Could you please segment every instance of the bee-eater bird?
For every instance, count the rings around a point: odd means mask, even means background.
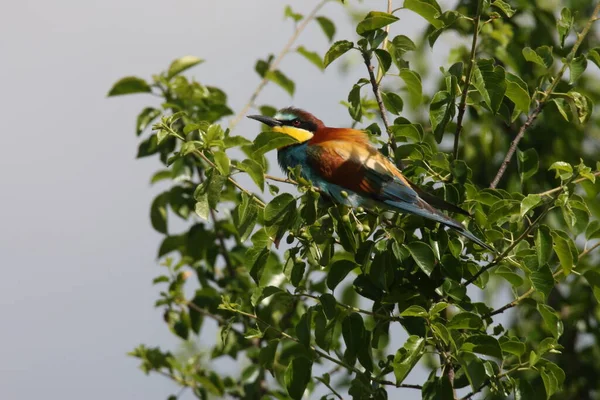
[[[396,166],[380,152],[369,144],[369,139],[365,132],[353,129],[328,127],[320,120],[306,111],[291,107],[280,110],[273,118],[259,115],[247,116],[268,125],[274,131],[284,133],[294,138],[299,142],[278,149],[278,161],[284,172],[288,173],[288,167],[301,166],[301,175],[321,191],[325,193],[338,202],[353,207],[367,207],[378,206],[392,210],[414,214],[440,223],[451,228],[481,246],[493,252],[492,248],[475,236],[457,221],[447,216],[428,203],[433,204],[440,208],[469,215],[467,211],[426,193],[407,180]]]

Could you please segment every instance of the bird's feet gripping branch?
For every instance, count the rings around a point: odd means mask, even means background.
[[[301,173],[304,178],[311,181],[313,185],[339,203],[354,207],[380,207],[401,212],[414,214],[440,223],[451,228],[481,246],[495,253],[493,248],[478,238],[457,221],[442,213],[439,209],[470,215],[467,211],[423,191],[410,182],[393,163],[369,143],[369,139],[365,132],[348,128],[335,128],[325,126],[323,122],[308,112],[295,108],[284,108],[273,117],[255,115],[247,116],[268,125],[272,130],[286,134],[296,139],[298,143],[286,146],[278,149],[278,161],[284,172],[301,165]]]

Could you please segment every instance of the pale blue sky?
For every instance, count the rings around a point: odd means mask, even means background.
[[[135,116],[142,107],[157,100],[141,95],[110,99],[104,97],[113,82],[126,74],[146,77],[167,67],[172,59],[191,53],[208,61],[189,72],[199,81],[224,88],[235,111],[241,108],[259,82],[253,69],[256,57],[279,51],[292,33],[292,23],[282,19],[285,2],[274,0],[249,1],[167,0],[22,0],[3,3],[0,19],[2,142],[0,149],[0,180],[3,188],[0,203],[0,246],[2,257],[2,278],[0,282],[0,399],[163,399],[176,390],[168,380],[158,376],[145,377],[137,368],[137,361],[124,354],[141,342],[177,350],[178,342],[168,331],[153,303],[159,291],[150,282],[160,271],[154,256],[161,237],[150,228],[148,205],[157,189],[149,186],[149,177],[160,166],[156,160],[134,160],[138,141],[134,133]],[[359,64],[348,75],[340,76],[336,65],[322,73],[298,55],[288,55],[281,67],[296,83],[296,95],[293,100],[279,88],[271,85],[260,95],[259,102],[282,106],[293,105],[321,112],[318,116],[330,125],[350,125],[347,113],[338,102],[346,97],[351,84],[366,73]],[[352,39],[355,35],[340,5],[331,2],[321,13],[339,22],[337,38]],[[413,36],[425,25],[418,16],[401,13],[392,33]],[[322,53],[329,45],[315,24],[298,42]],[[251,138],[259,131],[255,123],[244,119],[235,132]],[[312,0],[288,1],[296,11],[307,13],[317,2]],[[367,1],[369,7],[385,10],[386,1]],[[435,56],[432,69],[443,64],[443,57]],[[443,36],[435,50],[446,53]],[[408,378],[415,383],[423,378],[419,373]],[[403,392],[407,398],[419,398],[418,393]],[[404,332],[394,341],[402,345]]]

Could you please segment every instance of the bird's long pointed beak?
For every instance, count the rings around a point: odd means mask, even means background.
[[[248,118],[256,120],[265,124],[268,126],[272,127],[277,126],[281,126],[282,124],[281,122],[273,118],[265,116],[259,115],[249,115]]]

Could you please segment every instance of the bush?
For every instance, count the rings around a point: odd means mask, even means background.
[[[565,9],[523,0],[460,0],[454,10],[443,11],[435,0],[404,0],[403,12],[414,12],[429,21],[427,30],[419,39],[392,35],[400,10],[371,11],[356,24],[357,37],[334,42],[324,57],[303,47],[286,47],[277,58],[258,60],[256,70],[262,80],[249,104],[223,127],[223,119],[232,115],[225,92],[182,75],[203,60],[189,56],[176,60],[151,81],[129,76],[115,83],[108,96],[148,92],[163,98],[162,108],[147,107],[137,116],[138,157],[158,156],[165,168],[155,173],[151,182],[170,181],[171,187],[153,200],[150,212],[152,227],[165,236],[158,251],[163,273],[153,281],[162,289],[155,305],[164,310],[164,320],[174,334],[187,341],[202,336],[204,319],[215,320],[219,328],[217,343],[207,352],[210,359],[227,356],[243,362],[245,369],[229,374],[216,374],[200,351],[179,358],[156,347],[139,346],[132,352],[145,372],[159,372],[199,397],[306,398],[320,385],[325,398],[388,398],[387,389],[420,390],[424,399],[469,398],[487,392],[486,398],[589,398],[599,391],[600,275],[593,252],[600,244],[599,162],[600,135],[593,111],[600,94],[596,80],[600,51],[591,30],[600,7],[589,0],[565,1]],[[473,218],[463,218],[467,227],[499,251],[495,255],[434,223],[412,215],[374,212],[335,204],[292,170],[288,179],[269,176],[265,153],[290,142],[291,138],[272,132],[261,132],[254,141],[234,134],[235,126],[253,106],[265,115],[274,115],[275,107],[254,105],[264,84],[274,83],[293,95],[295,84],[279,68],[279,60],[293,50],[321,69],[355,51],[364,61],[364,76],[351,89],[345,103],[354,125],[365,124],[373,143],[400,166],[407,177],[422,188],[468,210]],[[469,41],[468,47],[458,43],[451,50],[447,67],[434,74],[415,66],[441,35],[451,31]],[[287,7],[284,14],[296,23],[295,37],[305,29],[320,28],[331,42],[336,32],[334,22],[317,14],[324,0],[306,17]],[[390,329],[399,325],[410,335],[401,348],[390,348]],[[432,372],[424,383],[405,379],[419,362]],[[491,304],[501,287],[509,287],[515,299],[496,309]],[[188,229],[176,234],[168,229],[171,214],[188,222]],[[516,309],[506,327],[497,322],[504,311]],[[259,189],[244,187],[238,178],[246,173]],[[232,149],[243,151],[244,160],[231,159]],[[195,279],[198,287],[192,297],[187,294]],[[485,289],[485,302],[472,288]]]

